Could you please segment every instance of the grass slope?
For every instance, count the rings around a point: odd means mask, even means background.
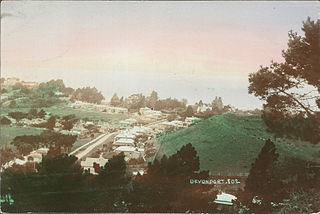
[[[74,109],[71,107],[65,104],[57,104],[57,105],[49,107],[39,108],[38,110],[42,109],[46,111],[47,112],[54,114],[52,115],[64,116],[72,114],[75,114],[76,118],[81,119],[87,119],[90,121],[100,121],[107,122],[112,124],[117,123],[121,120],[128,118],[128,114],[109,114],[93,109]],[[6,116],[9,112],[18,111],[24,112],[26,113],[31,109],[29,108],[2,108],[1,111],[1,116]]]
[[[6,147],[13,148],[13,147],[10,143],[16,136],[29,135],[36,135],[41,133],[44,129],[40,128],[30,127],[21,127],[11,126],[1,125],[1,142],[0,146],[2,147]]]
[[[158,154],[158,158],[165,154],[167,156],[174,153],[187,143],[191,143],[197,151],[200,158],[200,167],[205,170],[209,170],[215,173],[219,172],[224,174],[229,173],[235,174],[240,173],[245,173],[249,171],[251,166],[264,144],[266,139],[273,138],[272,134],[268,133],[265,125],[260,116],[237,116],[233,114],[223,114],[214,116],[202,121],[195,125],[169,134],[163,135],[157,139],[161,145]],[[277,151],[280,155],[280,160],[286,157],[295,157],[303,159],[313,159],[315,156],[319,156],[319,149],[305,142],[301,142],[285,139],[277,139],[276,143]]]

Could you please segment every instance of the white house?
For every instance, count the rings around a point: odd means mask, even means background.
[[[207,111],[208,110],[212,110],[212,106],[208,105],[209,104],[205,104],[203,105],[199,105],[197,109],[197,113],[201,113]]]
[[[132,128],[127,130],[129,134],[130,133],[134,135],[140,135],[149,133],[152,129],[148,127],[142,126],[135,126]]]
[[[121,138],[119,139],[113,143],[113,148],[115,148],[119,146],[134,146],[134,141],[133,139]]]
[[[161,123],[161,125],[165,126],[166,127],[171,127],[180,128],[184,127],[183,123],[182,121],[174,120],[175,121],[168,122],[166,121]]]
[[[226,205],[233,205],[233,204],[232,200],[236,200],[237,198],[236,196],[222,192],[218,194],[216,200],[215,198],[214,203]]]
[[[116,147],[115,152],[119,153],[123,152],[126,157],[130,159],[132,158],[135,159],[141,157],[142,154],[140,153],[144,152],[144,149],[136,148],[132,146],[121,146],[117,148]]]
[[[134,170],[133,169],[132,174],[136,176],[138,173],[141,175],[145,174],[145,170],[141,169],[139,170]]]
[[[189,125],[193,124],[201,120],[199,119],[201,118],[195,117],[186,117],[185,119],[185,123]]]
[[[134,141],[136,137],[134,134],[127,132],[123,132],[121,133],[120,133],[114,137],[114,142],[118,141],[120,139],[132,139]]]
[[[85,169],[83,170],[88,170],[89,172],[89,173],[93,174],[97,174],[94,169],[93,167],[94,163],[96,163],[101,167],[103,167],[108,161],[108,159],[103,158],[101,154],[99,158],[95,158],[87,157],[83,162],[82,160],[80,165]]]
[[[162,115],[161,111],[156,111],[149,109],[151,108],[146,107],[144,108],[140,108],[139,111],[142,116],[146,119],[157,119],[161,117]]]

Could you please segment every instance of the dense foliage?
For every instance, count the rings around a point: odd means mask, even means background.
[[[258,157],[252,165],[246,183],[244,191],[241,193],[240,200],[249,207],[251,211],[261,213],[263,212],[268,213],[271,208],[271,202],[276,202],[278,196],[279,196],[277,191],[281,186],[281,182],[275,174],[274,168],[279,156],[276,152],[276,148],[274,143],[268,139],[258,155]],[[251,202],[254,200],[261,200],[256,203]]]
[[[110,102],[111,106],[125,107],[132,110],[147,107],[156,110],[171,110],[177,108],[185,109],[187,101],[183,98],[180,102],[178,99],[166,98],[168,99],[159,99],[158,94],[156,91],[152,91],[151,95],[146,97],[141,94],[133,94],[126,98],[122,98],[124,97],[119,98],[117,94],[114,94],[111,99]]]
[[[105,99],[101,92],[99,92],[95,87],[91,88],[89,87],[85,87],[83,88],[79,88],[74,91],[71,98],[73,100],[77,100],[85,102],[92,103],[100,104],[103,99]]]
[[[188,144],[174,155],[168,158],[163,157],[161,161],[156,161],[148,165],[147,175],[133,177],[126,165],[125,156],[122,154],[116,155],[107,162],[99,171],[98,175],[88,174],[81,169],[77,161],[76,157],[64,154],[58,155],[48,155],[44,157],[42,162],[37,166],[35,172],[33,167],[29,167],[27,171],[21,167],[15,166],[4,171],[1,176],[2,187],[1,198],[3,201],[2,206],[3,210],[11,212],[24,212],[28,211],[39,212],[116,212],[120,213],[129,212],[180,212],[193,211],[197,212],[204,211],[209,212],[214,209],[212,202],[215,198],[216,192],[209,192],[209,185],[190,185],[189,178],[208,178],[208,172],[199,172],[199,158],[191,144]]]
[[[320,20],[312,21],[309,17],[303,24],[302,30],[305,36],[301,36],[291,31],[289,32],[288,49],[282,52],[285,61],[281,63],[274,62],[268,67],[262,67],[255,73],[249,74],[249,92],[267,102],[264,106],[265,121],[273,132],[275,124],[282,133],[289,135],[288,130],[288,124],[292,124],[291,127],[296,128],[294,126],[300,122],[304,123],[303,117],[312,120],[313,127],[303,125],[299,128],[305,128],[306,135],[295,136],[316,143],[320,141],[320,126],[320,42]],[[295,118],[294,124],[285,120],[290,118]],[[281,123],[288,123],[282,126]],[[307,130],[311,129],[311,133]]]
[[[47,130],[49,131],[44,131],[39,135],[27,135],[19,136],[15,137],[11,143],[13,145],[14,145],[21,154],[25,155],[31,152],[32,150],[37,149],[43,147],[50,147],[58,149],[63,149],[66,151],[70,151],[73,145],[77,138],[77,136],[71,135],[67,135]]]

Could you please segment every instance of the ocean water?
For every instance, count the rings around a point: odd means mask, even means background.
[[[88,86],[95,87],[103,94],[108,102],[114,93],[117,93],[119,97],[123,96],[126,97],[136,93],[142,93],[148,97],[153,90],[157,91],[160,98],[168,98],[168,97],[181,99],[185,97],[190,105],[201,100],[206,103],[212,102],[216,96],[221,97],[225,105],[229,104],[240,109],[249,109],[262,108],[262,101],[253,95],[248,93],[248,76],[245,75],[241,76],[207,74],[209,75],[199,74],[185,74],[170,72],[135,72],[129,71],[93,71],[87,70],[78,71],[64,70],[54,71],[36,70],[24,73],[18,72],[11,72],[9,76],[7,73],[4,77],[10,77],[15,76],[26,81],[32,81],[45,82],[54,79],[63,79],[67,86],[75,88]]]
[[[201,100],[206,103],[211,102],[216,96],[221,97],[225,105],[229,104],[240,109],[253,109],[262,107],[262,102],[251,94],[248,94],[248,76],[225,76],[186,74],[166,73],[144,72],[98,72],[95,77],[91,77],[84,82],[80,80],[75,83],[71,80],[70,85],[74,84],[83,86],[96,86],[99,91],[100,89],[108,102],[114,93],[117,93],[120,98],[122,96],[127,97],[134,93],[142,93],[148,97],[153,90],[157,91],[160,98],[166,98],[170,97],[180,99],[185,98],[188,100],[188,104],[193,104]],[[68,83],[70,81],[67,80],[64,82]]]

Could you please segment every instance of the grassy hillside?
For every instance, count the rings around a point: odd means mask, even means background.
[[[81,119],[86,119],[90,121],[102,121],[110,123],[117,123],[121,120],[128,118],[129,117],[125,114],[109,114],[93,109],[75,109],[63,103],[62,104],[58,104],[54,106],[49,107],[39,108],[45,110],[45,111],[54,114],[52,115],[64,116],[72,114],[75,114],[76,118]],[[5,116],[10,112],[15,111],[19,111],[27,113],[30,109],[31,108],[4,108],[4,106],[1,110],[1,116]]]
[[[41,133],[44,129],[40,128],[30,127],[19,127],[5,126],[1,126],[1,142],[0,147],[13,147],[10,143],[16,136],[27,135],[36,135]]]
[[[86,119],[90,121],[102,121],[110,124],[117,125],[119,124],[119,121],[128,118],[128,114],[110,114],[104,113],[94,109],[75,109],[65,104],[57,104],[57,105],[45,108],[39,108],[38,110],[42,109],[54,115],[63,116],[69,115],[71,114],[75,114],[76,118],[81,119]],[[1,126],[1,133],[0,131],[1,138],[0,147],[5,147],[7,146],[12,147],[10,143],[16,136],[27,135],[36,135],[40,134],[43,130],[38,128],[32,127],[10,126]],[[14,108],[2,107],[1,110],[1,117],[6,116],[9,112],[20,111],[25,113],[29,112],[30,108]],[[79,139],[74,146],[78,146],[85,142],[85,141]]]
[[[249,171],[251,165],[254,161],[265,142],[267,138],[273,139],[272,134],[267,133],[265,125],[260,116],[237,116],[233,114],[224,114],[222,115],[217,115],[202,121],[195,125],[169,134],[164,135],[158,138],[158,142],[161,144],[159,152],[157,156],[161,158],[163,154],[170,155],[174,153],[187,143],[192,143],[198,153],[200,160],[201,168],[212,171],[214,173],[245,173]],[[277,150],[280,155],[280,160],[287,156],[292,156],[304,159],[312,159],[319,156],[319,147],[313,146],[305,142],[301,142],[285,139],[277,139],[276,144]]]

